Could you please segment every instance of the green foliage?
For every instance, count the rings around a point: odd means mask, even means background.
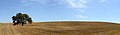
[[[17,19],[15,15],[14,17],[13,15],[12,20],[16,20]]]
[[[17,13],[16,16],[16,18],[21,18],[22,13]]]
[[[32,23],[33,22],[31,18],[31,17],[28,16],[28,14],[17,13],[15,17],[14,15],[12,18],[14,24],[15,21],[17,21],[17,23],[22,23],[23,20],[24,22],[23,23],[27,21],[30,23]]]
[[[26,14],[24,14],[22,15],[26,18],[30,17]]]
[[[32,23],[33,22],[31,18],[32,17],[28,18],[29,23]]]

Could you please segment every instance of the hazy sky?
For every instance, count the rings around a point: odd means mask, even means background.
[[[111,21],[120,22],[120,2],[119,2],[120,0],[0,0],[0,22],[12,22],[12,21],[11,17],[15,15],[20,12],[22,13],[26,13],[30,15],[32,17],[33,21],[46,21],[61,20],[88,20],[92,21],[90,20],[106,21]]]

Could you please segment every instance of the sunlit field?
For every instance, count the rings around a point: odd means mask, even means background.
[[[10,24],[1,24],[0,27],[0,35],[120,35],[120,25],[118,24],[107,22],[35,22],[31,24],[26,24],[23,26],[21,26],[21,24],[14,26],[13,25],[9,23]]]

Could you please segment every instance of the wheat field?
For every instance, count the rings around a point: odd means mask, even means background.
[[[12,23],[4,23],[0,24],[0,35],[120,35],[120,25],[115,23],[107,22],[35,22],[31,24],[26,24],[23,26],[21,26],[21,24],[14,26],[13,27]]]

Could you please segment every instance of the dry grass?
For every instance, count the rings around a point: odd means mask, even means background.
[[[27,24],[24,26],[19,25],[13,26],[11,25],[13,24],[2,24],[0,27],[0,35],[120,35],[120,25],[118,24],[111,23],[105,22],[35,22],[32,24]]]

